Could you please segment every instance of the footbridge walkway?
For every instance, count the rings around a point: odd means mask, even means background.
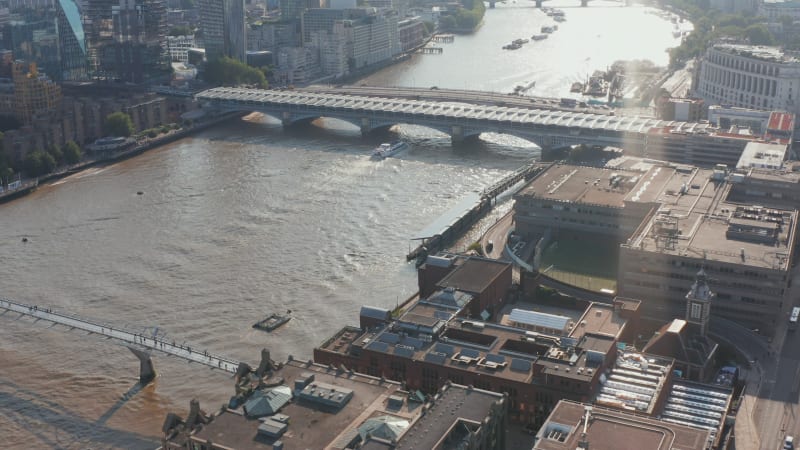
[[[341,119],[360,127],[363,134],[398,124],[412,124],[425,126],[449,134],[454,143],[487,131],[513,135],[534,142],[540,146],[547,147],[585,143],[602,145],[621,146],[635,153],[646,153],[650,131],[667,129],[674,134],[694,134],[708,136],[715,129],[707,123],[692,123],[628,116],[616,116],[597,112],[523,107],[517,103],[506,105],[504,101],[494,104],[486,104],[482,97],[471,103],[471,98],[465,96],[458,102],[441,101],[434,90],[427,99],[422,89],[416,98],[392,98],[369,95],[350,95],[339,93],[333,87],[330,92],[297,90],[271,90],[219,87],[200,92],[194,96],[204,107],[224,111],[256,111],[279,118],[285,126],[325,117]]]
[[[140,380],[144,385],[155,377],[155,370],[150,356],[152,351],[156,351],[187,360],[188,361],[235,374],[241,362],[223,356],[210,354],[206,351],[199,351],[187,345],[168,342],[157,336],[150,336],[126,330],[87,319],[53,311],[48,308],[43,309],[35,305],[28,305],[0,298],[0,315],[15,313],[32,318],[37,322],[42,320],[67,327],[68,331],[77,330],[84,331],[108,339],[112,339],[128,347],[140,359]]]

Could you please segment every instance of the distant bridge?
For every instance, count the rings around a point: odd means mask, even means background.
[[[496,3],[506,3],[508,0],[484,0],[490,4],[490,8],[494,8]],[[535,6],[538,8],[542,8],[544,1],[550,1],[548,0],[530,0],[535,2]],[[632,0],[609,0],[612,1],[619,1],[624,2],[624,6],[629,6],[632,4]],[[580,0],[580,7],[587,7],[590,0]],[[559,5],[559,9],[566,7],[572,7],[570,6]]]
[[[0,315],[5,315],[10,312],[33,318],[37,321],[43,320],[68,327],[68,331],[79,330],[117,341],[127,346],[140,360],[140,383],[145,384],[151,381],[155,376],[154,366],[151,359],[151,352],[156,351],[231,373],[236,373],[239,368],[240,362],[223,356],[215,355],[173,342],[169,342],[157,336],[147,336],[141,333],[132,332],[86,319],[55,312],[48,308],[41,308],[35,305],[28,305],[15,302],[5,299],[0,299],[0,310],[4,310]]]
[[[204,106],[224,111],[256,111],[279,118],[285,126],[322,117],[337,118],[351,123],[360,128],[363,134],[398,124],[412,124],[425,126],[449,134],[454,143],[487,132],[508,134],[532,141],[542,147],[554,147],[581,143],[624,147],[628,151],[646,154],[648,134],[651,130],[667,128],[677,134],[709,135],[707,129],[714,130],[709,124],[680,122],[628,116],[618,116],[589,112],[569,111],[505,105],[504,100],[501,104],[487,105],[484,100],[471,104],[466,96],[458,104],[427,99],[422,90],[417,99],[403,98],[386,98],[363,95],[341,95],[334,88],[329,91],[271,90],[219,87],[200,92],[195,96]]]

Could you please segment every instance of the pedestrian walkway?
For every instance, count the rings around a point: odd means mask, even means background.
[[[65,326],[71,330],[76,329],[96,334],[128,344],[141,349],[154,350],[217,369],[232,373],[236,372],[240,362],[223,356],[215,355],[188,345],[178,344],[174,341],[167,341],[157,336],[147,336],[143,334],[124,330],[86,319],[55,312],[49,308],[42,308],[36,305],[28,305],[15,302],[5,299],[0,299],[0,309],[30,317],[40,320],[44,320]],[[6,315],[4,311],[1,315]]]

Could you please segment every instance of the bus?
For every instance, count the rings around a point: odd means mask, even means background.
[[[792,331],[796,330],[798,325],[798,320],[800,316],[800,307],[794,307],[792,310],[791,315],[789,321],[789,330]]]

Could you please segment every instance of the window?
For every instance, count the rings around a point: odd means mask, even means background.
[[[693,319],[700,319],[701,315],[701,305],[698,303],[692,303],[691,306],[691,310],[690,317]]]

